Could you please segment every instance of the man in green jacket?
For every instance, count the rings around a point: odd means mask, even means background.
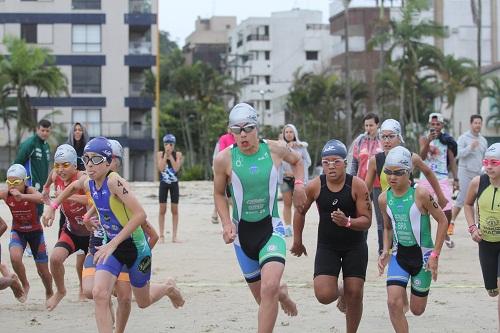
[[[50,156],[50,148],[47,142],[47,140],[51,132],[51,122],[45,119],[43,119],[38,122],[36,133],[31,137],[22,142],[19,147],[14,163],[20,164],[24,166],[27,172],[28,179],[27,182],[28,186],[34,187],[37,191],[42,192],[43,188],[48,176],[51,157]],[[43,204],[37,206],[40,217],[43,212]]]

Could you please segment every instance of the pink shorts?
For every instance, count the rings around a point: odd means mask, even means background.
[[[443,208],[443,211],[448,211],[452,209],[452,187],[448,178],[444,179],[439,180],[439,184],[444,195],[448,202],[445,208]],[[429,180],[423,179],[418,182],[418,186],[422,186],[430,192],[435,198],[437,201],[437,198],[434,190],[428,181]]]

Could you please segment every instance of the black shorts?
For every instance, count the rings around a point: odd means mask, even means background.
[[[342,268],[343,277],[356,277],[365,279],[368,259],[368,248],[366,242],[361,242],[348,249],[337,249],[330,245],[318,243],[315,261],[314,277],[321,275],[339,276],[340,271]]]
[[[179,187],[178,182],[174,182],[169,184],[164,182],[160,182],[159,191],[159,202],[162,203],[167,203],[168,193],[170,191],[171,200],[169,201],[173,204],[178,204],[179,200]]]
[[[64,227],[55,246],[56,247],[61,247],[66,249],[71,254],[81,249],[86,255],[89,248],[89,236],[80,236],[76,235],[71,232],[65,227]]]
[[[494,290],[498,289],[497,280],[500,276],[500,242],[490,242],[483,240],[479,243],[479,257],[485,288],[487,290]]]

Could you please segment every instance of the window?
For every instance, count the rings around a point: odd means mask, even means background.
[[[25,40],[26,43],[37,43],[37,25],[35,24],[21,24],[21,38]]]
[[[264,76],[264,77],[266,85],[269,85],[271,81],[271,76],[269,75],[268,75]]]
[[[72,30],[72,48],[73,52],[101,52],[101,25],[73,25]]]
[[[101,136],[101,109],[73,109],[72,114],[72,124],[79,122],[83,124],[87,130],[89,136],[92,137]]]
[[[270,110],[271,108],[271,101],[269,100],[265,100],[265,110]]]
[[[72,0],[72,9],[101,9],[101,0]]]
[[[37,26],[37,30],[38,44],[52,44],[53,42],[53,25],[51,24],[40,24]]]
[[[72,93],[101,93],[101,66],[72,66]]]
[[[306,51],[306,60],[318,60],[318,51]]]
[[[265,60],[270,60],[270,51],[264,51]]]

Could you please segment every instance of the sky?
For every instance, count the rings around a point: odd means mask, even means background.
[[[159,22],[160,30],[169,32],[172,40],[176,42],[180,47],[184,46],[185,39],[194,29],[197,17],[208,18],[215,16],[237,16],[237,25],[243,20],[249,17],[261,16],[270,16],[271,12],[291,10],[293,8],[320,10],[323,14],[322,19],[324,23],[328,23],[329,9],[330,0],[226,0],[159,0]]]

